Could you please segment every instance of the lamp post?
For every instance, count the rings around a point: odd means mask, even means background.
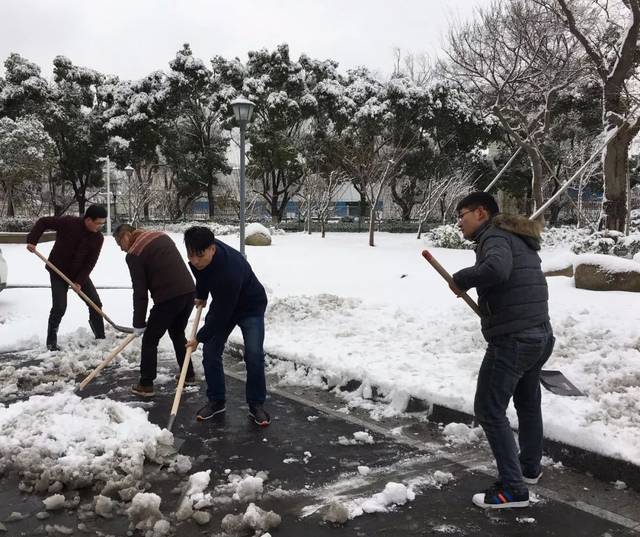
[[[110,181],[110,160],[108,155],[105,159],[106,161],[106,173],[107,181],[106,179],[107,193],[107,235],[111,237],[111,209],[110,211],[111,204]]]
[[[235,117],[239,125],[240,131],[240,224],[240,253],[246,258],[245,249],[245,131],[247,123],[250,121],[254,106],[254,103],[241,96],[231,102]]]
[[[124,169],[125,173],[126,172],[128,183],[127,187],[128,195],[128,214],[129,222],[131,219],[131,178],[134,171],[134,168],[130,165],[132,164],[128,164]]]

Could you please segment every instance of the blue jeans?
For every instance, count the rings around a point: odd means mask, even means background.
[[[266,395],[266,386],[264,366],[264,357],[263,344],[265,331],[264,326],[264,316],[243,318],[236,323],[241,329],[244,342],[244,359],[247,373],[246,388],[246,400],[249,405],[265,403]],[[224,371],[222,357],[227,338],[236,325],[232,325],[225,333],[212,338],[203,344],[203,363],[207,387],[207,396],[210,401],[224,401],[226,397]]]
[[[540,471],[540,461],[542,456],[543,430],[541,407],[540,371],[552,353],[555,340],[549,322],[515,333],[489,339],[487,350],[479,372],[474,404],[475,415],[483,429],[495,457],[500,478],[505,486],[518,490],[526,489],[522,476],[523,471],[530,476],[536,476]],[[512,396],[518,417],[520,456],[506,414],[506,410]]]

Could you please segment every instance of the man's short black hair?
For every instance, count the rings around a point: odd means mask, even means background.
[[[88,218],[92,220],[103,218],[107,219],[107,210],[103,207],[99,205],[94,205],[89,206],[86,210],[84,216],[85,219]]]
[[[500,212],[498,205],[494,197],[489,193],[481,191],[476,191],[467,195],[457,204],[456,209],[458,213],[463,209],[475,210],[479,207],[483,207],[490,215],[492,217],[496,215]]]
[[[200,254],[209,247],[214,244],[215,237],[213,231],[206,227],[202,226],[193,226],[185,231],[184,236],[184,240],[187,251],[190,253]]]

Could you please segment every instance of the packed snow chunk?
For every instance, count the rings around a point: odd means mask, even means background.
[[[169,471],[177,473],[183,475],[189,472],[192,467],[192,463],[190,457],[184,455],[178,454],[174,460],[169,467]]]
[[[359,474],[365,476],[370,474],[371,470],[368,466],[361,465],[357,467]]]
[[[233,500],[238,500],[242,502],[255,500],[263,493],[263,484],[264,480],[260,477],[246,476],[245,478],[238,482],[236,492],[233,496]]]
[[[232,535],[247,535],[253,532],[258,535],[262,535],[269,530],[278,527],[281,522],[281,516],[272,511],[265,511],[258,507],[254,503],[250,503],[247,508],[244,514],[237,515],[227,514],[222,521],[222,530],[226,533]]]
[[[20,512],[14,511],[10,513],[10,514],[5,520],[6,522],[10,522],[19,521],[29,517],[29,514],[24,514]]]
[[[142,530],[154,529],[155,524],[163,519],[163,516],[159,509],[160,507],[161,499],[157,494],[151,493],[139,493],[134,496],[130,506],[127,510],[127,514],[129,518],[131,526],[136,529],[144,529]]]
[[[521,524],[532,524],[536,522],[536,519],[531,517],[516,517],[516,521]]]
[[[271,234],[267,228],[261,224],[257,223],[252,223],[247,226],[245,230],[245,244],[253,246],[267,246],[272,243]]]
[[[448,472],[444,472],[436,469],[432,476],[436,486],[439,488],[444,485],[454,480],[455,478],[452,473]]]
[[[472,428],[462,423],[450,423],[443,428],[443,433],[447,440],[454,445],[460,445],[472,443],[479,441],[482,438],[483,432],[481,427]]]
[[[49,535],[72,535],[75,531],[71,528],[63,525],[54,525],[45,525],[45,532]]]
[[[193,513],[192,517],[195,522],[200,525],[205,525],[209,523],[211,519],[211,517],[210,513],[203,511],[197,511]]]
[[[617,490],[624,490],[627,488],[627,484],[624,481],[618,480],[612,483]]]
[[[123,475],[138,479],[142,478],[145,458],[158,463],[167,462],[174,452],[172,434],[149,422],[145,410],[107,399],[81,398],[72,393],[68,392],[47,396],[33,396],[25,401],[17,402],[5,407],[0,406],[0,472],[13,470],[27,473],[31,482],[42,488],[57,481],[72,488],[91,485],[95,481],[107,482],[122,479]]]
[[[96,514],[104,518],[111,518],[114,507],[114,503],[112,499],[103,495],[99,495],[94,498],[95,504],[95,510]]]
[[[334,524],[339,525],[343,525],[348,521],[349,517],[349,510],[346,506],[341,503],[337,501],[330,502],[330,504],[323,518],[324,521]]]
[[[395,505],[403,505],[409,501],[415,500],[415,494],[412,488],[400,483],[388,482],[382,492],[374,494],[372,497],[358,500],[355,501],[350,513],[350,518],[354,518],[364,513],[387,512]]]
[[[170,535],[171,531],[170,521],[162,519],[155,522],[152,532],[152,537],[164,537]],[[147,534],[148,536],[148,531]]]
[[[353,439],[348,439],[342,435],[338,439],[338,444],[343,445],[369,444],[374,444],[375,442],[372,436],[368,432],[364,431],[360,431],[353,433]]]
[[[66,503],[65,496],[61,494],[55,494],[43,500],[44,505],[46,510],[50,511],[52,510],[56,510],[64,508]]]
[[[196,473],[190,476],[185,493],[179,508],[176,513],[177,520],[185,520],[193,515],[193,511],[202,508],[213,505],[213,499],[211,494],[205,494],[204,491],[209,486],[211,470],[207,470]]]

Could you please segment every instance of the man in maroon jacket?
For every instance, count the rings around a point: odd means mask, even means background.
[[[134,333],[142,337],[140,373],[140,382],[132,387],[132,392],[143,397],[150,397],[154,395],[153,383],[157,374],[157,352],[159,341],[167,331],[172,341],[178,365],[182,367],[186,352],[186,343],[185,330],[194,305],[195,287],[193,280],[173,240],[164,232],[136,229],[127,224],[122,224],[114,231],[114,237],[121,250],[126,252],[126,260],[131,276],[133,291],[133,321]],[[186,379],[187,384],[195,384],[195,376],[192,363],[189,363]],[[148,297],[150,293],[154,303],[147,320]]]
[[[102,306],[99,296],[89,276],[97,261],[103,242],[101,230],[106,221],[107,211],[102,206],[92,205],[87,208],[84,217],[67,216],[55,217],[45,217],[38,219],[26,240],[28,250],[33,253],[39,240],[45,230],[56,230],[56,239],[48,260],[71,280],[76,291],[82,290],[98,307]],[[47,266],[50,273],[52,300],[52,306],[49,317],[46,344],[48,349],[52,351],[60,350],[57,343],[57,331],[67,306],[68,284]],[[89,306],[89,324],[96,339],[103,339],[105,335],[103,318]]]

